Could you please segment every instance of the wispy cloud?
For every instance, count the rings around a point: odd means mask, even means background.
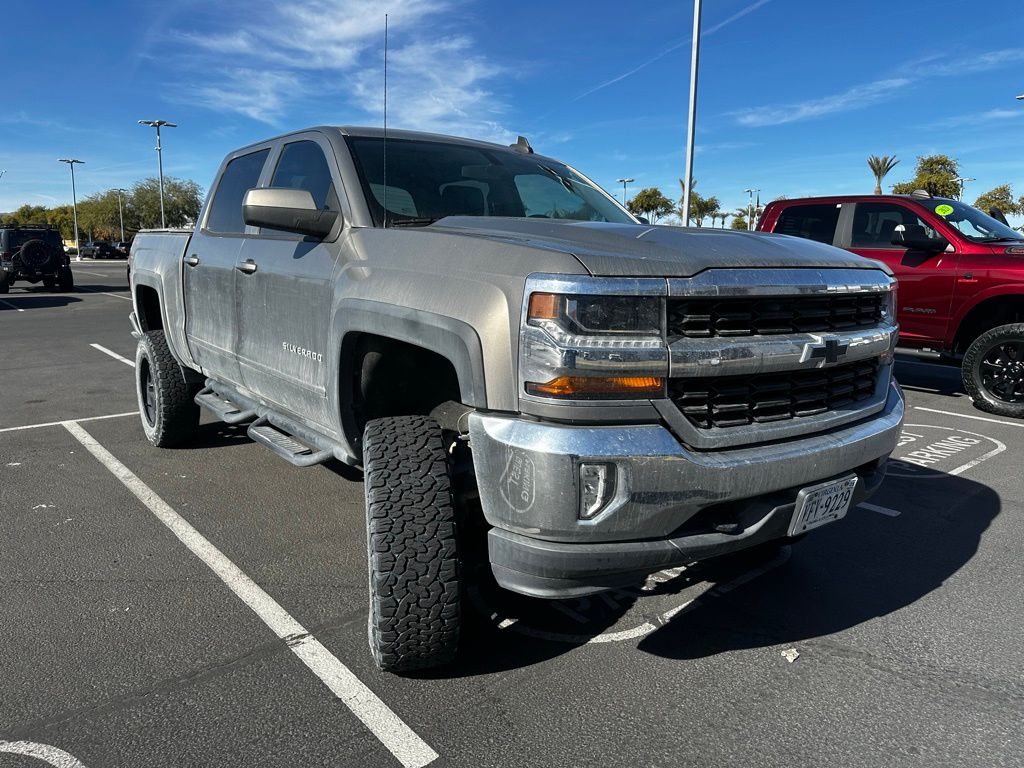
[[[840,93],[800,102],[781,105],[761,106],[738,111],[732,113],[740,125],[755,127],[778,125],[816,118],[831,114],[855,110],[893,98],[898,90],[913,82],[908,78],[892,78],[854,86]]]
[[[1024,48],[1012,48],[991,51],[949,59],[939,56],[932,55],[916,63],[912,70],[918,77],[941,76],[953,76],[967,74],[974,74],[993,70],[1024,61]]]
[[[169,86],[167,97],[172,100],[198,103],[211,110],[233,113],[276,126],[281,125],[291,110],[312,105],[327,118],[378,122],[382,113],[384,10],[379,0],[297,0],[286,4],[265,0],[240,7],[227,17],[243,20],[235,28],[204,33],[182,30],[171,35],[180,49],[198,60],[204,76]],[[389,119],[394,125],[437,130],[461,130],[500,139],[511,135],[498,124],[504,107],[488,85],[502,70],[476,49],[475,41],[466,35],[443,34],[446,14],[458,0],[393,0],[389,5]]]
[[[693,36],[689,36],[670,45],[654,56],[634,67],[579,94],[574,100],[579,100],[596,92],[628,78],[660,60],[670,53],[690,44]],[[757,0],[724,20],[702,31],[700,37],[702,39],[715,33],[766,4],[772,0]]]
[[[972,125],[1016,119],[1020,119],[1024,114],[1024,110],[993,109],[985,112],[968,114],[949,117],[935,122],[933,126],[946,128],[967,125]]]

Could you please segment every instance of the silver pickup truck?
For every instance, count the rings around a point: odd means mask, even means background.
[[[248,425],[248,435],[293,464],[307,466],[333,459],[363,469],[367,515],[370,648],[380,668],[399,671],[446,663],[456,654],[468,551],[484,554],[499,585],[541,599],[579,596],[635,582],[651,572],[752,547],[793,541],[812,528],[837,520],[880,485],[904,415],[903,396],[892,376],[895,282],[882,265],[813,241],[760,233],[648,226],[571,166],[535,153],[524,139],[510,147],[437,135],[361,128],[320,127],[259,142],[226,156],[194,231],[144,231],[130,253],[139,404],[144,432],[157,447],[186,443],[198,427],[200,406],[227,423]]]

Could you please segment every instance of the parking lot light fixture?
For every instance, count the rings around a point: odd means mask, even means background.
[[[1020,101],[1024,101],[1024,94],[1023,94],[1016,96],[1016,99]]]
[[[73,199],[73,221],[76,256],[76,261],[81,261],[81,256],[79,246],[79,234],[77,218],[77,205],[74,166],[76,164],[84,164],[84,161],[71,158],[62,158],[58,161],[68,164],[71,171],[71,175]]]
[[[964,192],[965,183],[972,182],[976,180],[975,178],[963,177],[958,177],[954,180],[960,184],[960,193],[958,199],[962,201]]]
[[[620,178],[616,180],[623,185],[623,205],[626,206],[627,190],[627,184],[636,181],[632,178]]]
[[[755,193],[759,193],[760,189],[758,188],[749,188],[744,190],[744,192],[748,193],[748,208],[747,227],[748,231],[753,230],[754,208],[753,197]]]
[[[123,221],[122,194],[127,193],[127,190],[122,188],[115,188],[118,198],[120,231],[120,240],[123,244],[125,240]]]
[[[156,151],[158,155],[159,191],[161,215],[161,228],[166,228],[166,224],[164,200],[164,185],[162,163],[161,127],[175,128],[177,124],[163,120],[138,120],[139,124],[156,128]]]

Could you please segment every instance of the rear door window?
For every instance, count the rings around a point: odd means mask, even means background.
[[[894,203],[858,203],[854,214],[850,248],[889,249],[902,248],[892,244],[893,234],[897,226],[923,226],[926,237],[935,237],[939,234],[915,213],[907,207]]]
[[[219,182],[207,217],[206,228],[214,232],[242,234],[245,230],[242,208],[244,195],[250,189],[257,187],[261,173],[269,152],[269,148],[234,158],[227,164]]]
[[[775,233],[795,236],[829,244],[833,244],[841,206],[837,204],[822,204],[796,205],[784,208],[780,214],[773,229]]]

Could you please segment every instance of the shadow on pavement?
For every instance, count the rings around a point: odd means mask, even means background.
[[[9,311],[37,309],[63,307],[73,303],[81,302],[81,299],[70,295],[34,295],[30,293],[9,293],[0,296],[5,303],[0,305],[0,311]]]
[[[852,509],[844,523],[822,529],[794,548],[792,560],[783,567],[722,594],[708,593],[668,624],[645,638],[638,647],[651,654],[676,659],[696,659],[729,651],[796,642],[839,632],[911,605],[939,587],[969,561],[977,551],[981,536],[1000,511],[999,497],[991,488],[960,477],[947,476],[930,481],[888,480],[886,498],[900,498],[901,515],[889,518],[866,510]]]
[[[958,397],[966,396],[962,381],[960,369],[955,365],[923,363],[915,360],[897,357],[895,377],[903,388],[914,391]]]

